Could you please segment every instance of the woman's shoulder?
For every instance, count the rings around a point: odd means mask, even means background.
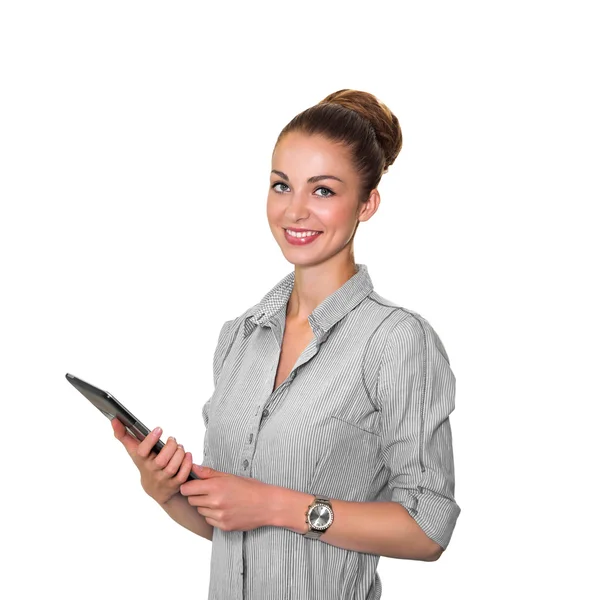
[[[371,301],[368,306],[372,317],[377,320],[379,325],[383,325],[387,320],[386,326],[396,329],[401,327],[408,328],[431,327],[429,320],[424,317],[421,313],[414,309],[403,306],[389,299],[384,297],[373,290],[369,295]]]
[[[240,328],[243,327],[248,318],[254,315],[260,303],[256,303],[236,316],[234,316],[222,323],[220,331],[219,337],[235,337]]]
[[[409,341],[414,345],[431,341],[447,357],[446,351],[438,333],[434,327],[429,317],[425,317],[422,312],[410,307],[403,306],[382,296],[373,290],[369,296],[372,301],[370,310],[379,312],[377,319],[379,323],[378,329],[382,330],[382,335],[391,343],[387,346],[393,346],[393,340],[402,345]]]

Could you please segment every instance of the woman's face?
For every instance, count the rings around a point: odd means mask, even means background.
[[[359,207],[358,197],[360,181],[345,147],[334,143],[321,136],[292,132],[285,135],[276,147],[273,154],[267,205],[267,215],[270,228],[286,259],[295,265],[307,265],[325,261],[345,248],[352,239],[359,220],[367,220],[371,215],[368,204]],[[306,237],[293,237],[287,230],[306,230]],[[320,232],[313,236],[311,232]]]

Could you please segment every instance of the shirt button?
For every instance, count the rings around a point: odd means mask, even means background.
[[[269,415],[269,411],[268,409],[264,409],[262,414],[263,418],[265,418]]]
[[[245,471],[246,470],[249,464],[249,462],[247,459],[243,461],[243,465]]]
[[[253,439],[253,433],[251,433],[249,437],[249,443],[251,443]]]

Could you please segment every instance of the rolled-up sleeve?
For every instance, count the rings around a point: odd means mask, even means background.
[[[389,471],[388,498],[403,505],[419,525],[425,534],[445,549],[448,545],[461,510],[453,497],[455,480],[451,430],[449,416],[454,409],[455,399],[455,378],[442,342],[427,320],[413,312],[406,311],[406,316],[389,332],[378,373],[377,398],[380,410],[383,460]]]

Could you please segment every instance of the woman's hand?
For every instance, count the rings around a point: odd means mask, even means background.
[[[239,530],[246,531],[270,524],[268,520],[272,508],[271,497],[277,487],[255,479],[222,472],[194,464],[191,470],[202,479],[183,483],[179,489],[180,493],[187,498],[190,505],[195,506],[200,514],[205,517],[207,523],[224,531],[230,531]]]
[[[158,454],[151,450],[160,438],[162,431],[159,427],[148,434],[141,442],[130,435],[124,425],[115,417],[111,421],[115,437],[121,442],[140,472],[141,478],[141,484],[145,492],[157,502],[162,505],[169,501],[173,496],[177,494],[182,483],[186,482],[191,470],[193,462],[191,453],[185,452],[182,445],[177,443],[175,438],[170,437]]]

